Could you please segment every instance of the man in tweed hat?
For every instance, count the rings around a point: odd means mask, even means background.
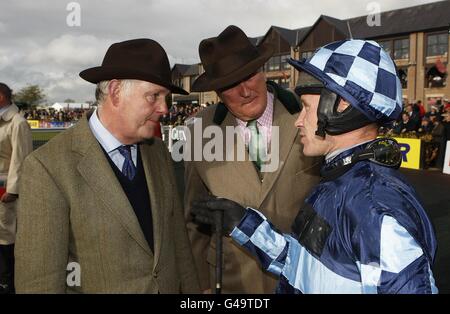
[[[273,48],[267,44],[254,46],[244,32],[236,26],[230,25],[216,37],[205,39],[199,44],[199,52],[205,72],[197,78],[192,87],[194,91],[216,91],[221,100],[219,104],[208,108],[198,115],[196,120],[202,129],[219,128],[224,133],[222,146],[227,151],[240,151],[238,147],[245,147],[245,155],[256,156],[242,161],[228,157],[221,160],[203,160],[186,162],[186,178],[185,205],[188,211],[193,201],[204,198],[211,194],[227,198],[257,207],[277,223],[280,229],[288,231],[292,220],[308,192],[319,180],[319,160],[315,158],[306,158],[301,151],[301,144],[297,141],[298,131],[291,127],[300,109],[300,103],[293,93],[272,82],[267,81],[261,69],[273,54]],[[224,238],[223,293],[270,293],[275,289],[276,279],[270,274],[264,271],[247,253],[228,238]],[[215,288],[215,233],[204,225],[198,226],[189,222],[188,229],[202,289],[206,290]],[[265,165],[258,152],[257,146],[266,148],[274,158],[278,158],[279,164],[271,171],[265,171]],[[230,135],[226,130],[235,127],[239,131]],[[298,186],[297,193],[291,193],[289,189],[294,185]],[[206,147],[207,143],[203,143],[196,152],[201,151]],[[279,137],[272,136],[275,130],[279,131]],[[274,147],[279,147],[279,155]]]
[[[198,281],[184,221],[182,207],[179,199],[170,156],[163,142],[154,136],[160,117],[168,112],[166,98],[169,92],[187,94],[172,84],[168,57],[159,43],[150,39],[134,39],[110,45],[101,65],[80,72],[82,78],[97,85],[96,96],[99,108],[90,112],[72,128],[68,129],[31,154],[24,163],[18,212],[18,226],[16,248],[16,289],[20,293],[198,293]]]
[[[255,256],[265,269],[279,277],[278,293],[437,293],[431,268],[436,253],[436,240],[432,225],[414,191],[397,170],[401,162],[400,150],[395,140],[377,139],[378,126],[395,120],[401,112],[401,86],[394,63],[389,56],[375,41],[345,40],[329,44],[321,48],[308,60],[290,61],[292,65],[300,71],[299,84],[295,91],[301,96],[304,107],[294,125],[300,130],[300,139],[306,156],[324,155],[326,159],[321,170],[322,181],[309,195],[292,225],[291,233],[284,234],[277,230],[261,212],[225,199],[215,198],[194,204],[197,219],[206,223],[210,222],[215,211],[224,211],[224,226],[234,240]]]

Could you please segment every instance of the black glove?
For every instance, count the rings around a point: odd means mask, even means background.
[[[191,213],[195,222],[220,227],[221,216],[223,216],[222,232],[227,236],[231,233],[235,226],[237,226],[247,211],[243,206],[233,201],[223,198],[211,197],[207,199],[199,201],[194,201],[191,208]]]

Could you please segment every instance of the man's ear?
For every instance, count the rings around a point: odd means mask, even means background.
[[[108,86],[109,97],[110,97],[112,105],[115,107],[119,104],[120,100],[120,96],[121,84],[119,80],[114,79],[112,80],[111,80]]]
[[[340,102],[339,103],[337,108],[337,112],[342,112],[350,106],[350,104],[345,100],[341,98]]]

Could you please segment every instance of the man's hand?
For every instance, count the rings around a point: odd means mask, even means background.
[[[223,215],[223,224],[222,226],[224,235],[229,236],[229,235],[237,224],[238,225],[245,214],[246,210],[243,206],[233,201],[223,198],[210,197],[209,199],[198,201],[194,201],[192,205],[191,212],[193,216],[193,220],[198,223],[208,224],[214,226],[220,221],[220,215]]]
[[[18,195],[16,194],[5,193],[1,196],[0,201],[4,203],[9,203],[15,201],[18,197]]]

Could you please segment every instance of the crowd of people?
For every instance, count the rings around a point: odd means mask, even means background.
[[[206,104],[201,106],[192,104],[175,104],[170,107],[168,114],[162,116],[161,121],[161,125],[166,125],[177,126],[184,125],[187,119],[194,116],[200,112],[204,109],[213,104],[207,102]]]
[[[28,120],[36,120],[50,122],[75,122],[81,119],[84,113],[90,109],[62,109],[58,110],[53,108],[46,108],[44,109],[30,109],[24,111],[24,118]]]
[[[421,101],[414,103],[404,105],[404,110],[398,120],[394,122],[393,127],[388,129],[382,127],[380,134],[395,137],[414,138],[421,139],[424,145],[424,168],[437,168],[442,169],[445,156],[446,143],[450,138],[450,103],[447,99],[443,101],[438,101],[434,104],[430,106],[430,110],[426,111]]]
[[[49,122],[76,122],[81,119],[84,113],[91,109],[71,109],[63,108],[65,109],[44,108],[42,109],[32,109],[24,110],[23,113],[24,118],[28,120],[35,120]],[[161,118],[161,124],[164,125],[179,126],[185,124],[186,119],[194,116],[205,108],[211,105],[209,102],[202,106],[191,104],[175,104],[170,107],[169,113]]]

